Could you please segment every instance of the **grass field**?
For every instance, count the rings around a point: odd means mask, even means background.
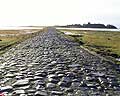
[[[7,49],[16,44],[24,40],[32,37],[38,34],[39,31],[40,33],[40,30],[36,29],[31,29],[29,30],[0,30],[0,55],[7,51]]]
[[[72,35],[70,35],[72,39],[74,39],[76,41],[81,43],[82,41],[83,46],[89,49],[90,50],[91,50],[109,59],[113,59],[114,60],[116,58],[120,58],[120,32],[116,32],[98,31],[100,32],[96,31],[80,31],[76,30],[78,31],[72,30],[60,30],[65,33],[65,32],[69,32],[76,35],[76,36]],[[77,34],[81,34],[81,36],[78,35],[78,37]]]

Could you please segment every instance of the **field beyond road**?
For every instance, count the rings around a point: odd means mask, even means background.
[[[11,47],[11,46],[20,42],[26,39],[30,38],[34,36],[38,33],[39,30],[40,32],[40,29],[24,29],[14,30],[10,30],[6,29],[8,30],[0,30],[0,54],[2,54],[7,51],[5,50]]]
[[[63,29],[65,30],[60,30],[65,33],[66,33],[70,32],[69,33],[68,35],[77,42],[78,42],[82,43],[84,47],[88,48],[88,49],[93,51],[109,59],[115,60],[113,59],[116,58],[120,58],[120,32],[116,32],[104,31],[94,31],[96,30],[92,31],[76,30],[69,30]]]

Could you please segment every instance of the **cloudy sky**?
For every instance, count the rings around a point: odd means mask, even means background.
[[[78,25],[79,23],[81,24],[89,22],[94,23],[95,23],[113,24],[120,28],[120,0],[0,0],[0,26],[11,26],[30,25],[58,25],[73,24],[77,23]]]

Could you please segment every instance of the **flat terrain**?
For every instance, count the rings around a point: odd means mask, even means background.
[[[47,28],[45,31],[32,38],[30,38],[24,41],[13,47],[0,57],[0,88],[0,92],[4,92],[9,96],[119,96],[120,92],[120,65],[114,64],[110,62],[104,60],[87,52],[87,51],[82,48],[79,47],[80,43],[74,42],[68,38],[63,36],[60,32],[57,31],[53,28]]]
[[[27,30],[23,29],[25,30],[0,30],[0,54],[4,53],[6,50],[8,48],[13,45],[26,39],[31,37],[36,34],[36,32],[40,31],[37,29],[31,29]]]
[[[83,46],[93,51],[94,51],[99,54],[106,57],[106,58],[110,58],[111,60],[112,56],[114,58],[119,58],[120,56],[120,32],[100,31],[88,31],[80,30],[82,31],[78,30],[60,30],[63,32],[72,32],[70,33],[74,34],[70,36],[78,42],[80,42],[84,43]],[[80,36],[76,34],[81,34]],[[75,33],[76,36],[74,36]]]

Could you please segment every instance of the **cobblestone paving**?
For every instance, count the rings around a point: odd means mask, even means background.
[[[96,56],[94,56],[81,48],[79,48],[79,44],[71,41],[60,35],[56,30],[52,28],[48,28],[48,32],[46,32],[40,33],[40,35],[33,38],[27,40],[17,45],[16,47],[12,48],[7,52],[0,57],[0,92],[5,94],[8,96],[120,96],[120,67],[119,65],[115,65],[107,61],[103,60]]]

